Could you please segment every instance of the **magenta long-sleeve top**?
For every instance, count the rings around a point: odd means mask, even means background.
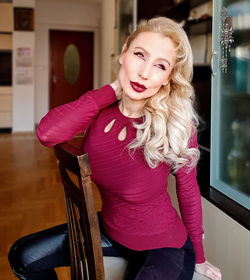
[[[196,263],[201,263],[205,261],[202,240],[202,220],[201,197],[196,178],[196,166],[191,171],[184,166],[175,173],[177,193],[181,213],[180,217],[171,202],[167,189],[168,179],[171,169],[167,163],[161,163],[155,168],[150,168],[144,158],[143,151],[139,149],[132,153],[128,150],[127,146],[136,136],[136,130],[133,126],[133,122],[138,122],[142,120],[129,118],[121,113],[117,105],[115,91],[108,85],[96,90],[92,90],[83,95],[76,101],[54,108],[42,119],[37,130],[38,137],[42,144],[50,146],[69,140],[79,133],[87,131],[83,146],[84,151],[88,153],[92,172],[92,178],[97,185],[101,194],[103,204],[102,209],[102,219],[106,232],[112,239],[133,250],[147,250],[166,247],[181,248],[189,235],[196,254]],[[191,147],[197,147],[197,135],[193,134],[189,142]],[[118,135],[126,127],[125,139],[119,140]]]

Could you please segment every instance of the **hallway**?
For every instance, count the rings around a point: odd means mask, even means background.
[[[12,272],[9,266],[7,256],[10,247],[16,239],[22,236],[62,223],[66,221],[64,206],[64,202],[63,193],[57,168],[57,164],[52,149],[42,146],[37,139],[35,133],[19,133],[15,134],[0,134],[0,232],[0,238],[1,242],[0,251],[0,280],[8,280],[17,279]],[[62,268],[57,270],[60,279],[70,279],[69,273],[69,269]]]

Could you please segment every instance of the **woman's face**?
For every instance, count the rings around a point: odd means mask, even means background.
[[[121,65],[119,73],[119,80],[124,94],[131,99],[140,100],[148,98],[154,95],[158,92],[162,85],[166,85],[169,81],[169,77],[173,68],[175,63],[176,53],[172,40],[158,33],[152,32],[142,32],[132,41],[128,49],[124,46],[125,52],[124,50],[120,56],[119,61]]]

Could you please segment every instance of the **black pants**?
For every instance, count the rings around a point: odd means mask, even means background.
[[[11,248],[9,254],[9,261],[13,271],[19,279],[40,280],[53,280],[58,279],[54,270],[55,267],[70,266],[70,258],[68,238],[68,232],[67,225],[63,224],[43,231],[26,236],[16,241]],[[104,256],[122,256],[128,260],[128,267],[126,275],[124,279],[129,280],[191,280],[194,272],[195,256],[191,242],[188,238],[185,244],[182,248],[167,248],[155,249],[147,251],[137,251],[131,250],[110,239],[105,232],[101,224],[100,227],[102,234],[102,247]]]

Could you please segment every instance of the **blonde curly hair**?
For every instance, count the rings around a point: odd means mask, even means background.
[[[189,148],[189,142],[190,138],[195,131],[198,125],[198,117],[193,107],[194,97],[194,91],[191,82],[193,74],[193,60],[192,51],[186,33],[180,25],[172,20],[164,17],[158,17],[143,22],[139,24],[137,29],[129,36],[126,42],[126,49],[128,49],[132,41],[141,33],[146,31],[159,33],[171,39],[176,49],[176,62],[170,76],[170,81],[167,85],[163,85],[157,94],[149,98],[146,102],[144,108],[144,120],[141,124],[135,123],[133,124],[137,131],[137,136],[129,145],[130,151],[143,147],[146,161],[151,168],[155,168],[160,162],[166,162],[171,165],[172,170],[175,171],[184,166],[192,167],[196,165],[199,158],[199,150],[196,148]]]

